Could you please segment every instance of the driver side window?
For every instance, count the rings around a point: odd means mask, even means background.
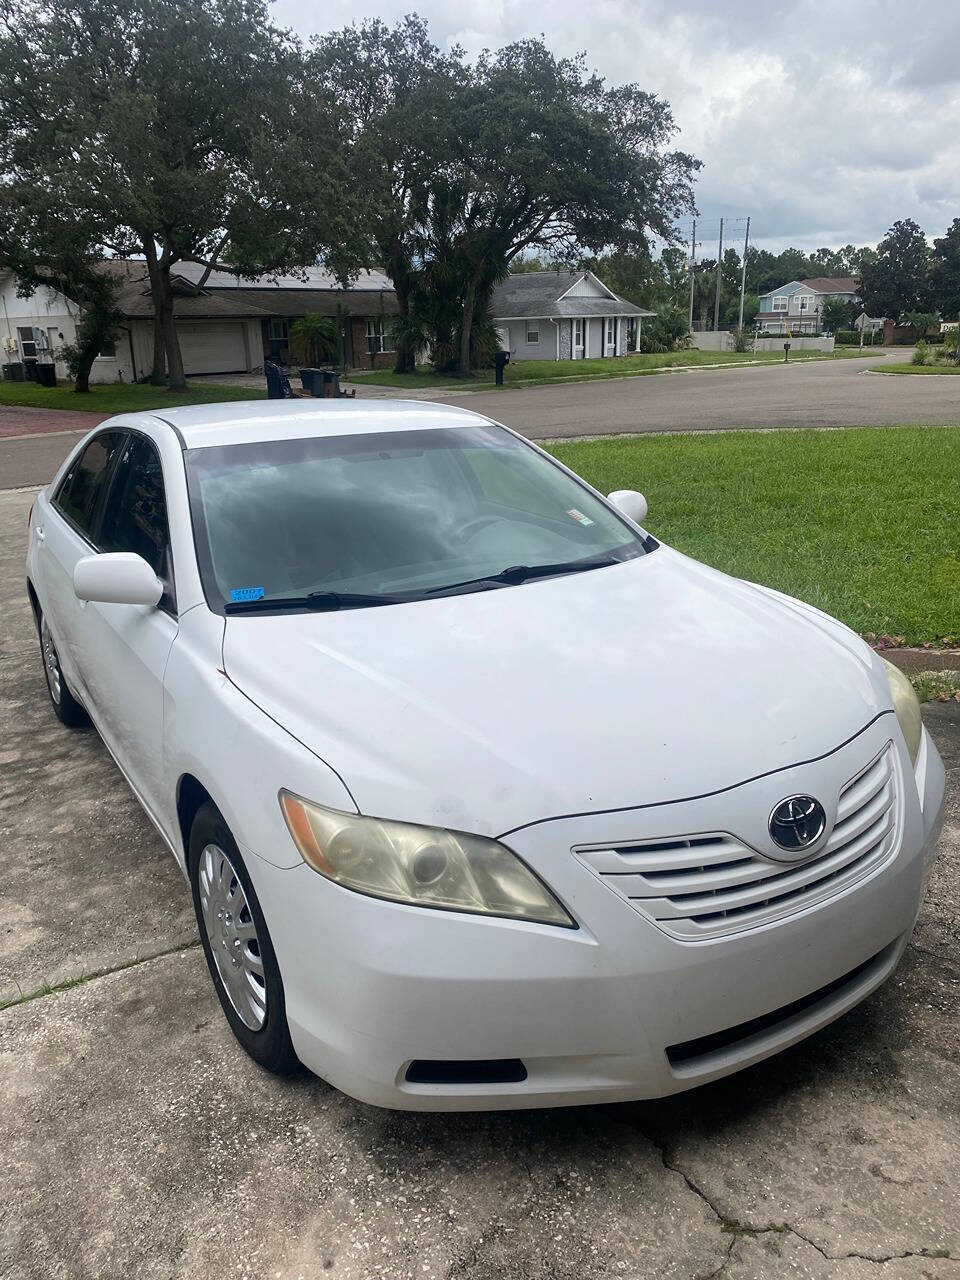
[[[145,438],[130,435],[118,462],[101,524],[99,542],[104,552],[131,551],[143,557],[166,586],[160,607],[173,608],[173,571],[161,461],[154,446]]]

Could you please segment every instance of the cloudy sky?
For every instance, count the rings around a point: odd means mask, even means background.
[[[670,101],[680,130],[677,144],[705,162],[697,187],[700,221],[697,240],[715,238],[719,216],[729,218],[731,234],[742,237],[743,216],[752,216],[751,240],[767,248],[875,243],[896,218],[913,217],[930,236],[938,235],[960,211],[960,5],[954,0],[857,0],[857,4],[804,0],[786,5],[770,0],[545,0],[538,4],[513,0],[331,0],[315,8],[296,0],[276,0],[275,19],[305,35],[376,15],[390,22],[413,9],[428,19],[437,44],[461,43],[470,53],[541,33],[559,55],[585,51],[590,65],[612,82],[636,81]]]

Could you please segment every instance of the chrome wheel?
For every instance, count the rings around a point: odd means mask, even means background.
[[[62,695],[62,677],[60,669],[58,656],[45,616],[41,622],[41,644],[46,677],[51,698],[56,706],[60,706]]]
[[[201,852],[198,875],[200,903],[207,937],[220,979],[234,1009],[245,1025],[253,1031],[259,1031],[265,1024],[267,1012],[267,997],[262,956],[255,924],[241,883],[227,854],[216,844],[207,844]]]

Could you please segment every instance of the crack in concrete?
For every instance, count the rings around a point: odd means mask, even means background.
[[[834,1255],[790,1223],[770,1223],[759,1227],[746,1221],[727,1217],[702,1187],[668,1153],[666,1146],[659,1143],[647,1133],[643,1134],[659,1153],[664,1167],[682,1178],[688,1189],[706,1205],[715,1217],[723,1233],[728,1233],[732,1237],[720,1266],[697,1280],[716,1280],[730,1263],[737,1240],[744,1237],[755,1238],[768,1234],[792,1235],[812,1247],[827,1261],[861,1260],[883,1265],[892,1261],[913,1258],[951,1260],[950,1252],[924,1249],[910,1250],[882,1255],[854,1251]]]
[[[54,983],[45,983],[34,989],[24,992],[17,979],[11,980],[19,993],[16,997],[0,1001],[0,1013],[23,1004],[68,990],[114,973],[122,972],[160,958],[179,953],[200,946],[200,939],[196,938],[111,966],[94,969],[88,973],[75,975]]]

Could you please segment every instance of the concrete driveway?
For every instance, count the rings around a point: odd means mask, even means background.
[[[931,706],[926,715],[950,769],[950,811],[939,863],[912,943],[896,976],[866,1004],[809,1042],[738,1077],[665,1102],[568,1111],[437,1117],[391,1113],[354,1104],[311,1076],[283,1082],[263,1074],[237,1048],[218,1009],[194,935],[188,888],[94,733],[63,730],[50,712],[21,578],[29,493],[0,492],[0,990],[6,998],[94,973],[102,975],[0,1010],[0,1275],[5,1279],[237,1280],[432,1280],[593,1280],[600,1277],[752,1280],[778,1277],[909,1280],[960,1277],[960,706]]]

